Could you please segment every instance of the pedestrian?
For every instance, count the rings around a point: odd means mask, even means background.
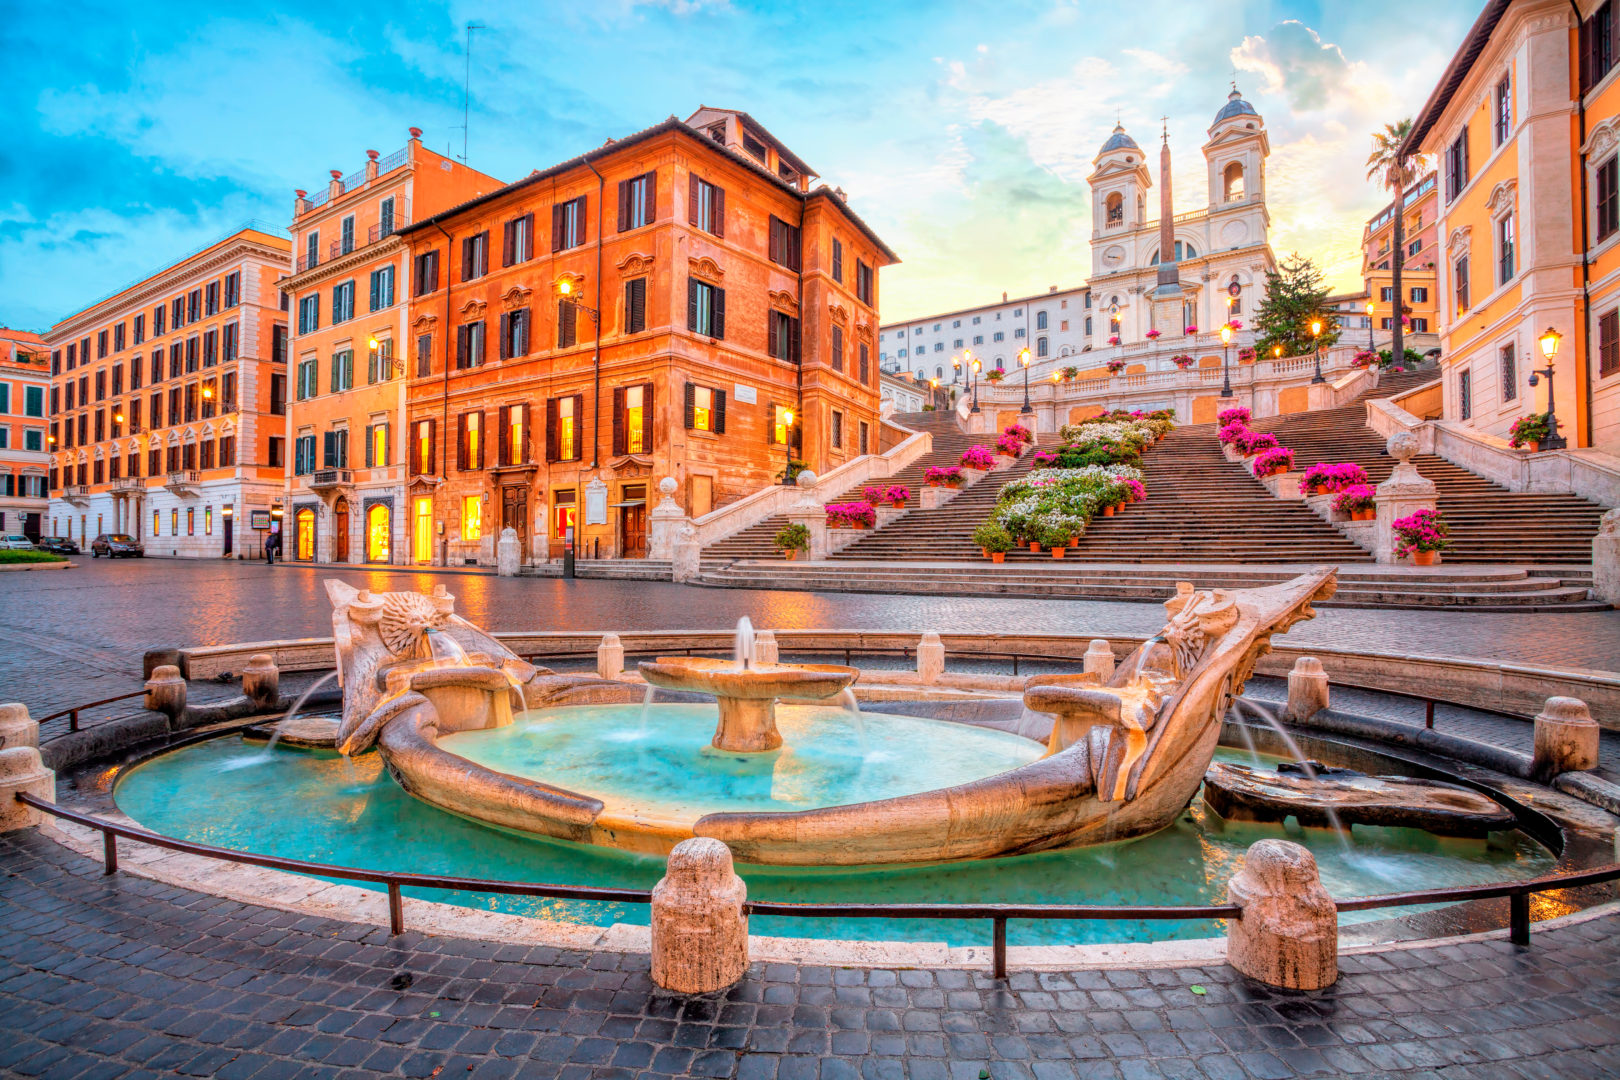
[[[270,532],[266,535],[264,546],[267,563],[273,565],[276,553],[279,546],[279,533],[275,532]]]

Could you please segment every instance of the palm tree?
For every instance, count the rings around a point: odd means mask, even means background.
[[[1395,364],[1403,364],[1404,354],[1402,269],[1404,261],[1404,196],[1407,188],[1426,163],[1421,155],[1403,156],[1402,149],[1412,130],[1413,120],[1409,117],[1396,123],[1386,124],[1384,130],[1373,134],[1373,149],[1367,160],[1367,179],[1378,180],[1395,191],[1394,208],[1393,254],[1391,263],[1393,299],[1391,357]]]

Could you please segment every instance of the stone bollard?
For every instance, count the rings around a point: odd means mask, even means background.
[[[253,654],[242,672],[242,686],[244,694],[256,707],[273,708],[279,701],[279,670],[271,654]]]
[[[521,565],[521,543],[514,527],[508,526],[501,530],[497,544],[496,562],[497,576],[506,577],[518,576]]]
[[[923,684],[934,684],[943,675],[945,668],[945,651],[939,635],[934,632],[927,632],[923,636],[917,649],[916,669]]]
[[[1262,839],[1249,847],[1241,870],[1229,881],[1228,900],[1244,909],[1241,919],[1229,920],[1227,962],[1242,974],[1274,987],[1297,990],[1317,990],[1331,985],[1337,978],[1337,913],[1332,896],[1321,885],[1315,859],[1305,847],[1286,840]]]
[[[742,977],[748,966],[748,919],[742,908],[746,897],[746,884],[735,874],[730,849],[716,838],[696,837],[677,844],[668,858],[666,874],[653,889],[651,905],[651,976],[657,986],[683,994],[709,993],[730,986]]]
[[[0,749],[22,746],[38,747],[38,723],[32,720],[26,705],[21,703],[0,704]]]
[[[612,632],[603,635],[597,651],[597,668],[599,677],[606,680],[616,680],[624,671],[624,651],[620,637]]]
[[[162,665],[157,667],[145,684],[145,709],[165,713],[173,723],[186,711],[187,683],[180,677],[179,668],[172,665]]]
[[[1541,712],[1534,719],[1534,746],[1532,768],[1532,778],[1544,784],[1560,773],[1572,771],[1588,771],[1596,768],[1599,758],[1600,727],[1591,717],[1587,706],[1581,699],[1554,696],[1547,699]]]
[[[1105,684],[1113,677],[1116,662],[1112,648],[1106,639],[1092,639],[1083,657],[1083,673],[1098,673],[1100,683]]]
[[[178,667],[181,661],[181,650],[176,647],[164,647],[147,650],[143,655],[143,679],[151,679],[159,666],[172,665]]]
[[[23,792],[54,803],[55,773],[43,765],[38,748],[28,745],[15,745],[0,750],[0,833],[13,831],[38,825],[43,817],[42,812],[17,801],[16,795]]]
[[[779,645],[772,630],[759,630],[755,635],[752,663],[760,665],[775,665],[779,663]]]
[[[1288,677],[1288,698],[1283,714],[1284,719],[1295,722],[1304,722],[1317,713],[1328,708],[1330,692],[1328,678],[1319,659],[1307,656],[1298,658]]]

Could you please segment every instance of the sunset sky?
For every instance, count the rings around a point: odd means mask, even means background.
[[[29,58],[0,91],[9,136],[0,150],[0,323],[37,330],[253,219],[285,228],[296,188],[319,189],[329,169],[358,170],[369,147],[388,154],[418,125],[432,148],[461,154],[465,23],[483,22],[472,50],[468,163],[508,181],[702,104],[746,109],[837,187],[905,261],[882,276],[885,322],[1083,281],[1089,269],[1087,171],[1117,116],[1146,148],[1166,115],[1177,164],[1177,211],[1205,202],[1199,146],[1233,79],[1265,118],[1271,141],[1268,180],[1274,250],[1313,256],[1337,286],[1358,286],[1360,226],[1389,196],[1362,179],[1371,130],[1417,111],[1478,9],[1478,1],[1331,3],[841,3],[607,2],[592,5],[350,4],[334,8],[202,8],[191,4],[39,5],[12,9],[0,30],[8,56]]]

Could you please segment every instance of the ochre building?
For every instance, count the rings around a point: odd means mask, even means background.
[[[794,460],[822,472],[864,453],[879,452],[880,406],[876,344],[879,269],[898,260],[834,189],[813,185],[814,171],[746,112],[702,108],[684,121],[673,118],[435,215],[424,216],[403,231],[411,251],[407,460],[410,562],[492,564],[499,530],[514,528],[526,563],[557,557],[571,528],[581,557],[643,557],[648,549],[647,513],[663,477],[676,479],[678,503],[695,518],[778,480]]]
[[[0,327],[0,535],[23,535],[36,542],[43,534],[49,497],[47,413],[47,400],[50,381],[48,346],[38,334]]]

